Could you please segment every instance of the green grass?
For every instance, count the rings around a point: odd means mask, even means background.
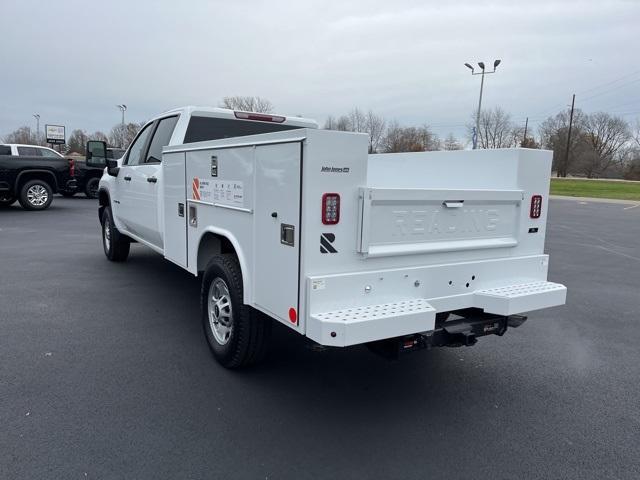
[[[601,180],[574,180],[556,179],[552,178],[551,183],[551,194],[556,195],[586,197],[632,200],[636,200],[640,201],[640,182],[605,181]]]

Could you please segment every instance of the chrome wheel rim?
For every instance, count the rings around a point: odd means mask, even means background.
[[[103,238],[105,250],[108,252],[110,248],[110,238],[111,234],[109,226],[109,222],[108,218],[105,218],[105,220],[103,224]]]
[[[30,204],[34,206],[42,206],[47,202],[48,198],[48,193],[46,189],[40,184],[36,184],[28,188],[27,193],[27,199]]]
[[[210,327],[216,342],[221,345],[227,344],[233,331],[233,321],[232,306],[228,287],[224,280],[218,277],[214,279],[209,288],[208,301],[208,312]]]

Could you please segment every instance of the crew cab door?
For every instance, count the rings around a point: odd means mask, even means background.
[[[162,148],[169,143],[178,118],[176,115],[158,120],[146,127],[149,133],[142,132],[132,147],[127,159],[127,176],[130,180],[123,179],[129,184],[125,186],[124,204],[127,211],[124,215],[125,221],[129,232],[160,248],[163,248],[163,238],[160,227],[161,203],[159,197],[162,191],[162,171],[161,166]],[[140,150],[137,145],[138,140],[145,145]]]

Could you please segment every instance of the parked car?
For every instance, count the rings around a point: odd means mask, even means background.
[[[0,208],[12,205],[17,199],[25,210],[44,210],[50,206],[54,193],[76,189],[76,182],[74,175],[75,166],[73,159],[67,159],[47,147],[7,144],[2,144],[0,148]],[[28,156],[24,153],[35,153]]]
[[[104,167],[87,166],[86,160],[76,160],[75,165],[75,178],[77,182],[77,186],[75,190],[61,192],[64,197],[71,197],[79,192],[83,192],[89,198],[97,198],[98,188],[99,181],[103,173]],[[124,154],[126,150],[119,148],[113,148],[109,147],[106,151],[107,159],[116,159],[121,158]]]

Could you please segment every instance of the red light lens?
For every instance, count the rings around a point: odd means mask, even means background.
[[[69,171],[70,177],[74,177],[75,175],[75,163],[73,159],[68,159],[69,163]]]
[[[530,214],[530,218],[538,218],[541,216],[542,206],[542,196],[540,195],[534,195],[531,197]]]
[[[322,223],[326,225],[333,225],[338,223],[340,218],[340,195],[336,193],[325,193],[322,197]]]
[[[272,122],[279,123],[283,123],[287,118],[280,116],[269,115],[249,112],[243,112],[235,111],[234,114],[236,118],[241,119],[259,121]]]

